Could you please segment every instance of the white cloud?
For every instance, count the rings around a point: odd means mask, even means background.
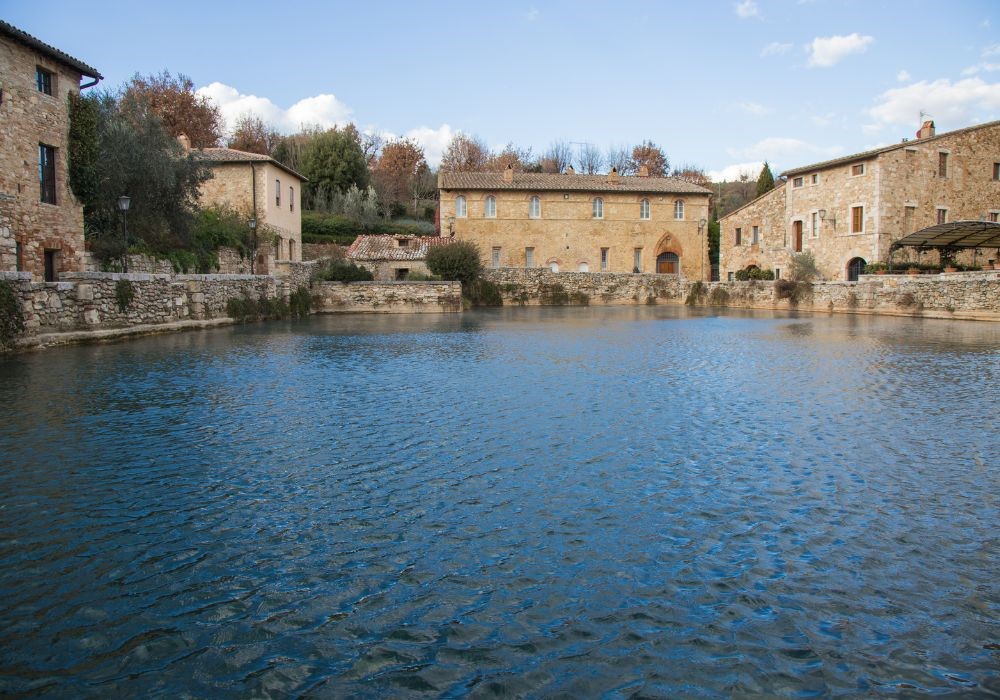
[[[1000,44],[994,44],[987,47],[982,50],[981,55],[982,58],[987,59],[993,57],[1000,57]]]
[[[267,98],[243,94],[236,89],[219,82],[214,82],[197,90],[198,95],[207,97],[218,106],[226,123],[227,129],[231,129],[240,116],[251,111],[283,133],[291,133],[306,125],[318,125],[325,128],[345,125],[351,121],[352,110],[332,94],[322,94],[300,100],[287,109],[282,109]]]
[[[540,12],[537,8],[533,7],[524,15],[528,22],[532,22],[536,21],[540,17]]]
[[[803,141],[799,139],[783,137],[768,137],[748,147],[740,149],[728,149],[729,154],[734,158],[764,160],[771,162],[797,162],[811,156],[825,156],[830,157],[841,153],[843,149],[839,146],[817,146]]]
[[[896,76],[897,81],[902,82],[906,82],[910,80],[911,76],[909,72],[904,69],[898,72]]]
[[[197,94],[209,98],[218,106],[224,118],[227,130],[232,130],[237,119],[247,113],[253,113],[282,133],[293,133],[305,126],[317,125],[323,128],[341,127],[353,121],[353,110],[331,94],[322,94],[302,99],[284,110],[266,97],[242,94],[237,89],[219,82],[214,82],[197,90]],[[436,129],[424,126],[414,128],[402,134],[423,147],[428,164],[437,167],[448,144],[456,132],[446,123]],[[379,133],[387,139],[396,138],[395,134],[383,131],[375,126],[365,126],[364,133]]]
[[[738,106],[743,112],[755,116],[763,116],[771,113],[775,110],[755,102],[749,101],[739,103]]]
[[[762,49],[760,53],[761,57],[764,57],[776,55],[783,55],[793,48],[793,43],[784,43],[775,41],[768,44]]]
[[[962,75],[968,76],[983,72],[987,72],[1000,71],[1000,63],[993,62],[991,59],[1000,57],[1000,43],[985,47],[981,52],[982,61],[972,66],[970,66],[962,70]]]
[[[745,174],[755,182],[763,167],[763,161],[753,161],[728,165],[718,170],[709,170],[706,174],[713,182],[732,181],[738,181],[742,173]]]
[[[987,18],[982,21],[979,26],[982,28],[986,29],[990,29],[991,27],[991,22],[989,18]]]
[[[759,17],[759,8],[755,0],[743,0],[734,5],[735,13],[741,18]]]
[[[988,117],[994,118],[1000,107],[1000,83],[988,83],[979,78],[968,78],[954,82],[947,79],[940,79],[932,82],[922,81],[903,87],[887,90],[877,98],[877,104],[867,111],[879,124],[914,124],[921,111],[931,114],[939,120],[957,124],[967,124]]]
[[[836,116],[835,112],[828,112],[830,113],[812,115],[810,119],[812,123],[821,128],[826,128],[833,124]]]
[[[838,35],[827,37],[816,37],[806,48],[809,53],[809,67],[826,67],[833,66],[848,55],[865,52],[867,48],[875,39],[871,36],[862,36],[856,32],[849,35],[842,36]]]

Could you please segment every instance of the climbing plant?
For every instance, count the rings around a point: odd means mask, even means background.
[[[12,283],[6,280],[0,280],[0,350],[12,348],[14,341],[18,335],[24,332],[25,326],[23,313],[21,309],[17,292]]]

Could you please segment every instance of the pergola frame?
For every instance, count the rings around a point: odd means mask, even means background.
[[[932,249],[941,250],[953,250],[987,248],[1000,248],[1000,223],[987,221],[965,220],[934,225],[908,235],[892,243],[889,252],[889,269],[892,270],[892,255],[895,250],[905,247],[915,248],[919,251]]]

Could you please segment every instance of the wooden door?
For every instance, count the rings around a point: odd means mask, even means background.
[[[793,222],[793,232],[794,252],[802,252],[803,228],[803,224],[801,220]]]

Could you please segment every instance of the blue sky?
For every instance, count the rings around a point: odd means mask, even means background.
[[[432,163],[455,131],[477,134],[494,147],[511,141],[539,152],[555,139],[607,146],[652,139],[663,147],[674,165],[693,163],[716,173],[754,167],[765,158],[780,170],[897,141],[916,132],[921,108],[935,118],[939,132],[1000,118],[1000,2],[989,0],[944,2],[869,0],[741,0],[693,2],[579,1],[481,3],[473,2],[191,2],[151,3],[0,0],[0,17],[98,68],[114,88],[136,72],[172,71],[187,74],[231,118],[251,108],[287,132],[303,121],[327,124],[355,121],[360,127],[414,137],[424,144]]]

